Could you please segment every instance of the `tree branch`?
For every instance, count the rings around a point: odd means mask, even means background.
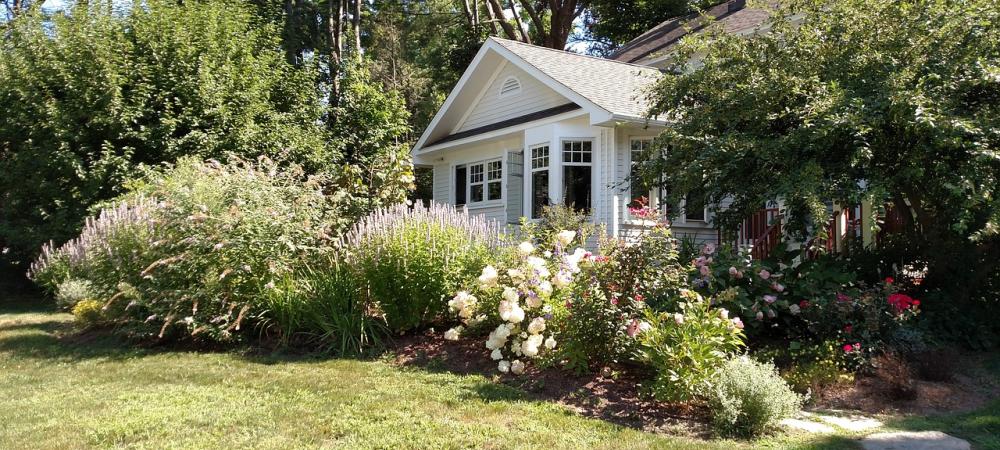
[[[504,19],[503,9],[498,0],[488,0],[487,4],[491,11],[491,18],[498,21],[508,39],[514,40],[518,40],[518,37],[512,25]]]

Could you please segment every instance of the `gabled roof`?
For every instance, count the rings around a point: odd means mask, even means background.
[[[499,44],[566,87],[581,94],[589,100],[616,116],[631,118],[644,118],[648,108],[644,93],[661,75],[661,71],[655,68],[542,47],[511,40],[493,38]]]
[[[582,113],[589,113],[591,123],[606,123],[612,121],[644,121],[647,108],[644,92],[662,75],[659,69],[546,48],[509,40],[490,37],[486,41],[413,148],[414,155],[440,144],[460,140],[452,135],[455,125],[461,122],[463,114],[471,105],[496,71],[504,62],[513,64],[582,109]],[[495,131],[497,127],[493,124],[479,128]],[[569,106],[565,106],[567,113],[571,112]]]
[[[700,32],[709,27],[721,27],[726,33],[737,34],[744,34],[759,27],[769,19],[770,13],[766,9],[746,8],[746,0],[730,0],[703,11],[705,15],[713,17],[715,21],[707,20],[702,14],[697,13],[666,20],[628,43],[611,55],[611,59],[624,62],[641,64],[667,51],[686,35]]]

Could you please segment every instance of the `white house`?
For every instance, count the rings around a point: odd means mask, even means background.
[[[515,225],[523,217],[537,217],[542,204],[566,204],[587,210],[595,223],[605,223],[609,232],[619,236],[644,223],[630,215],[628,205],[639,197],[656,198],[658,193],[626,183],[634,161],[663,128],[664,123],[646,119],[645,91],[664,75],[659,68],[672,45],[686,33],[699,30],[700,18],[687,17],[664,22],[622,48],[610,60],[495,38],[487,40],[411,151],[415,165],[433,168],[433,200],[467,207],[469,211]],[[676,235],[693,237],[701,241],[716,241],[719,236],[705,207],[690,196],[672,225]],[[765,22],[767,12],[745,8],[745,0],[733,0],[708,11],[717,18],[715,24],[735,33],[746,33]]]

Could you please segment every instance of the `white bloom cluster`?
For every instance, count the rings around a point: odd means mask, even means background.
[[[458,315],[467,326],[485,320],[487,315],[495,315],[503,322],[490,332],[485,344],[492,359],[498,362],[498,370],[503,373],[522,374],[526,368],[526,359],[537,357],[556,348],[557,340],[550,332],[546,322],[554,305],[562,305],[569,286],[573,283],[575,274],[579,273],[581,264],[591,261],[592,255],[580,247],[569,253],[564,250],[576,237],[576,231],[560,231],[555,238],[555,249],[542,251],[529,242],[522,242],[516,247],[518,258],[515,266],[499,268],[491,265],[484,268],[478,278],[475,292],[483,298],[499,300],[495,311],[480,311],[481,302],[472,294],[466,291],[459,292],[449,303],[450,310]],[[446,332],[445,339],[457,339],[464,328],[460,326]]]

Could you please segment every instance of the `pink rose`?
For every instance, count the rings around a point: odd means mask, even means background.
[[[765,269],[762,269],[759,273],[760,278],[764,279],[765,280],[769,279],[771,275],[771,273]]]

